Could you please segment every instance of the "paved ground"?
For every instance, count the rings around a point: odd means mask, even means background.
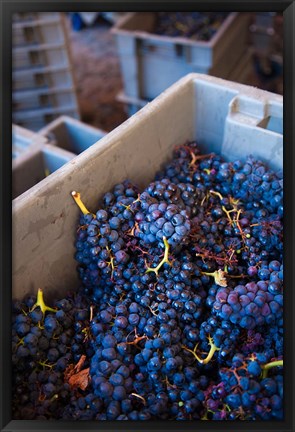
[[[82,119],[82,121],[103,129],[109,131],[121,124],[127,117],[123,105],[115,100],[117,94],[122,88],[122,82],[115,42],[113,37],[110,33],[110,25],[100,19],[93,27],[87,27],[78,32],[72,30],[68,20],[68,28],[71,44],[71,51],[77,85],[77,92]]]

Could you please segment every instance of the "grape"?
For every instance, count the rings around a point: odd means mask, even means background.
[[[282,420],[284,415],[282,363],[283,349],[283,193],[282,174],[273,172],[262,162],[252,158],[225,163],[219,155],[201,155],[197,143],[190,143],[176,148],[172,159],[145,189],[140,190],[128,180],[118,184],[105,195],[93,214],[82,214],[76,233],[75,255],[80,286],[77,292],[52,303],[53,309],[43,311],[33,295],[13,304],[12,336],[13,386],[13,419],[128,420]],[[71,377],[80,367],[86,375],[86,388],[73,388]]]

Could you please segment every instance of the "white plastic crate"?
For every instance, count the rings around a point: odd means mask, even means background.
[[[93,127],[75,119],[67,116],[61,116],[55,120],[37,133],[49,139],[54,144],[59,147],[77,154],[79,154],[101,139],[102,137],[106,135],[106,132],[100,129]]]
[[[38,67],[25,70],[21,70],[13,71],[12,76],[12,87],[14,91],[23,90],[30,90],[36,88],[47,88],[60,86],[69,87],[73,87],[73,79],[71,69],[67,66],[60,67]]]
[[[245,50],[247,45],[248,28],[250,15],[246,13],[230,13],[211,40],[207,42],[201,41],[195,41],[187,38],[177,37],[160,36],[152,33],[155,20],[155,14],[151,12],[129,13],[116,23],[112,30],[116,38],[124,84],[124,92],[126,96],[149,100],[153,99],[169,86],[186,74],[193,72],[209,74],[223,78],[227,78],[233,66]]]
[[[33,21],[26,21],[16,22],[12,24],[12,47],[22,46],[28,44],[38,44],[65,43],[64,29],[63,28],[62,23],[59,17],[55,18],[40,19]]]
[[[62,43],[47,43],[49,44],[36,45],[38,46],[30,45],[26,45],[21,47],[13,48],[12,55],[12,65],[13,69],[28,69],[33,67],[48,66],[69,66],[69,61],[68,54],[66,46]]]
[[[17,12],[19,13],[14,13],[12,18],[14,22],[18,22],[31,21],[43,19],[55,19],[59,18],[60,14],[59,12]]]
[[[96,210],[99,199],[117,183],[127,178],[141,187],[146,186],[163,164],[171,159],[174,146],[183,144],[188,140],[197,140],[204,153],[215,152],[221,154],[228,160],[243,159],[251,153],[265,161],[275,170],[282,168],[283,154],[283,100],[281,96],[250,87],[204,75],[191,74],[182,79],[125,122],[73,160],[13,201],[12,223],[13,227],[13,297],[18,298],[29,292],[36,292],[40,286],[49,294],[60,296],[69,289],[74,289],[79,286],[74,257],[74,240],[77,223],[80,213],[71,196],[71,191],[76,190],[80,192],[87,207],[92,211]]]
[[[274,19],[276,15],[276,13],[274,12],[258,12],[255,14],[254,25],[258,27],[262,27],[266,28],[273,27],[274,23]]]
[[[228,79],[237,83],[246,84],[253,68],[252,59],[252,55],[253,55],[251,50],[246,50],[234,66],[232,70],[228,75]],[[149,101],[128,96],[122,91],[117,95],[116,100],[124,104],[125,112],[129,117],[133,115],[146,105]]]
[[[48,89],[24,90],[12,93],[12,108],[15,113],[22,110],[32,110],[36,109],[43,108],[70,106],[76,105],[77,103],[75,92],[74,88],[60,87],[54,87]]]
[[[47,138],[28,130],[21,127],[13,124],[12,127],[12,168],[15,169],[18,165],[22,163],[23,159],[26,158],[29,153],[37,146],[39,147],[43,145],[48,142]]]
[[[38,131],[46,126],[61,115],[66,115],[74,118],[79,120],[79,114],[78,110],[76,106],[66,107],[46,108],[41,109],[37,110],[27,110],[21,112],[17,112],[13,113],[13,122],[25,128],[29,129],[33,131]]]
[[[13,143],[12,147],[13,151],[13,198],[18,196],[36,184],[43,180],[46,176],[60,168],[60,167],[103,137],[106,133],[99,129],[92,127],[70,117],[66,116],[61,116],[41,130],[37,133],[30,131],[18,126],[13,125]]]
[[[50,176],[54,172],[64,165],[64,164],[73,159],[76,155],[61,149],[55,147],[50,144],[45,144],[42,146],[35,146],[18,165],[14,167],[12,175],[12,197],[15,198],[35,185],[36,185],[43,179]]]

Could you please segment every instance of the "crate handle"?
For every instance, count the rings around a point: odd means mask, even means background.
[[[169,46],[169,51],[174,54],[176,58],[184,58],[187,63],[191,63],[191,48],[184,45],[180,43],[174,43],[173,46]],[[145,41],[138,39],[137,44],[139,53],[154,53],[158,52],[161,48],[163,46],[157,44],[150,41]]]
[[[276,100],[252,98],[246,95],[236,95],[229,105],[229,117],[233,120],[251,126],[255,126],[283,135],[283,104]]]
[[[272,95],[253,98],[244,94],[235,96],[230,103],[223,134],[222,154],[226,157],[237,158],[243,158],[247,155],[254,155],[267,163],[271,169],[280,170],[283,165],[283,105],[282,100],[270,97]]]

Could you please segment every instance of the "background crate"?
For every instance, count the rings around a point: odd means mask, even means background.
[[[58,88],[53,87],[48,89],[40,89],[24,91],[24,90],[17,92],[13,92],[12,97],[12,108],[15,113],[19,111],[26,110],[32,110],[40,108],[47,108],[76,106],[76,102],[77,104],[75,93],[73,88],[67,88],[62,87]]]
[[[79,154],[106,135],[106,132],[83,123],[68,116],[62,116],[57,119],[39,131],[39,134],[50,139],[50,141],[59,147],[77,154]]]
[[[228,76],[228,80],[243,84],[245,84],[248,78],[252,71],[252,52],[249,48],[241,57],[234,66],[232,70]],[[129,117],[133,115],[146,105],[149,101],[132,97],[127,96],[124,92],[120,91],[116,98],[117,102],[121,102],[124,104],[125,112]]]
[[[20,195],[50,175],[76,156],[76,155],[53,146],[49,144],[45,144],[42,146],[35,146],[26,157],[13,169],[12,180],[12,195],[13,199]]]
[[[55,19],[59,18],[60,14],[59,12],[17,12],[19,13],[14,13],[12,18],[14,23],[15,22],[32,21],[42,19]]]
[[[171,159],[174,146],[182,144],[188,140],[197,140],[203,152],[215,152],[223,155],[227,160],[244,159],[246,155],[251,154],[268,162],[274,170],[282,168],[283,145],[282,128],[283,100],[281,96],[246,86],[203,75],[192,74],[181,80],[100,141],[37,185],[13,201],[13,260],[13,297],[22,298],[24,294],[37,291],[40,286],[53,296],[60,296],[69,289],[74,289],[79,286],[74,257],[74,238],[80,212],[71,196],[71,191],[75,190],[80,192],[90,211],[95,211],[99,199],[116,184],[127,178],[140,187],[146,186],[163,164]]]
[[[14,45],[12,55],[13,72],[12,81],[12,118],[14,123],[34,131],[38,130],[62,114],[72,115],[75,119],[80,117],[77,98],[75,90],[75,80],[72,72],[69,46],[63,14],[59,13],[25,13],[14,15],[13,30]]]
[[[12,65],[13,69],[27,69],[33,67],[44,67],[52,65],[53,66],[65,66],[69,65],[69,61],[68,54],[66,47],[61,43],[57,43],[51,44],[49,43],[36,46],[28,45],[20,47],[13,49],[12,58]]]
[[[49,18],[39,19],[32,21],[26,21],[14,22],[12,25],[12,44],[13,48],[14,48],[28,44],[32,45],[35,44],[65,43],[65,39],[63,29],[61,23],[59,15],[57,18]]]
[[[151,100],[181,77],[191,72],[204,73],[226,78],[237,61],[246,50],[249,20],[250,16],[246,14],[230,13],[211,40],[207,42],[178,37],[159,36],[152,33],[155,22],[155,13],[131,13],[119,20],[111,30],[116,38],[124,84],[124,92],[126,96],[140,99]]]
[[[23,127],[31,130],[36,132],[43,128],[51,122],[61,115],[66,115],[74,118],[79,119],[79,115],[77,112],[77,106],[71,107],[46,108],[35,110],[26,110],[19,112],[13,113],[13,122]]]
[[[13,71],[12,76],[12,86],[14,91],[23,90],[28,90],[41,88],[46,89],[59,86],[64,87],[74,87],[74,81],[72,76],[72,72],[68,65],[67,66],[55,67],[48,67],[44,68],[40,67],[32,68],[28,70],[23,70]]]
[[[60,168],[67,162],[99,140],[106,134],[104,131],[94,128],[72,118],[65,116],[61,116],[41,130],[37,133],[30,131],[18,126],[13,125],[13,162],[12,166],[13,170],[13,198],[15,198],[46,178],[50,174]]]
[[[48,142],[47,138],[19,126],[13,124],[12,127],[12,168],[14,169],[20,164],[24,157],[31,152],[33,148],[37,146],[41,146]]]

